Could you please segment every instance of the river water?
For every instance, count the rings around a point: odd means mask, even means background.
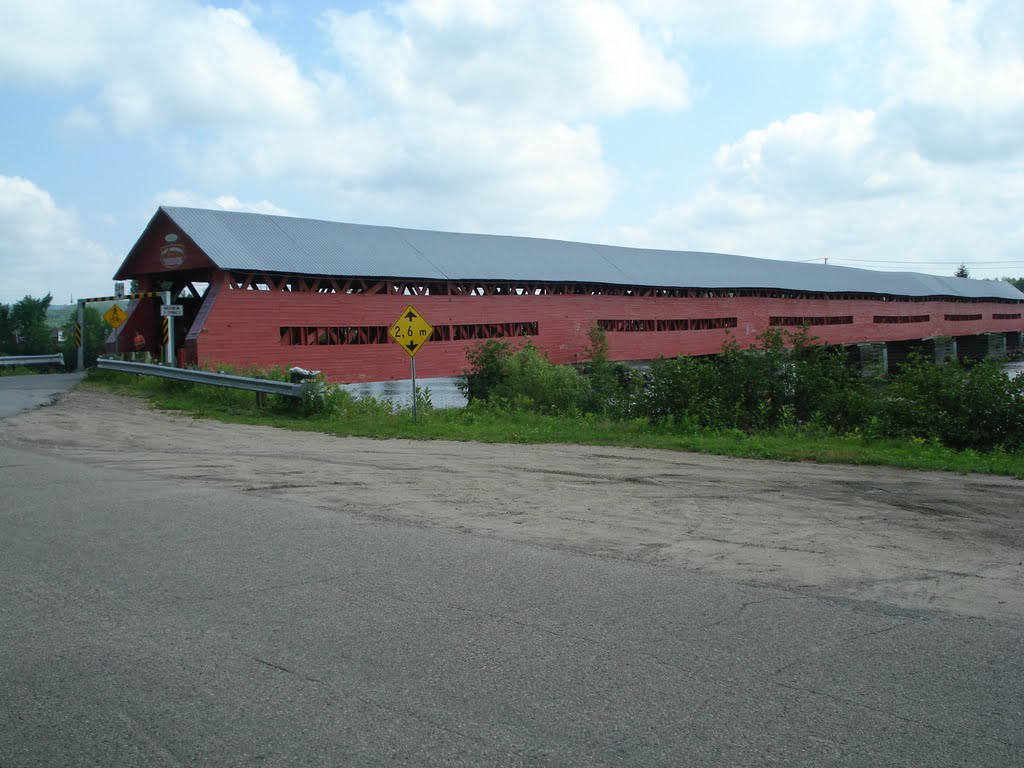
[[[409,407],[411,403],[411,386],[409,380],[374,382],[339,385],[343,388],[359,398],[370,396],[379,399],[388,399],[400,407]],[[435,408],[464,408],[468,401],[457,388],[458,382],[463,381],[465,377],[444,377],[438,378],[417,379],[417,386],[429,389],[431,402]],[[1003,369],[1011,379],[1024,374],[1024,360],[1003,365]]]
[[[358,398],[371,397],[390,400],[400,407],[411,407],[411,383],[408,379],[398,381],[372,382],[339,385]],[[417,387],[428,389],[433,408],[462,408],[468,403],[457,387],[457,383],[463,380],[463,377],[444,377],[442,378],[417,378]]]

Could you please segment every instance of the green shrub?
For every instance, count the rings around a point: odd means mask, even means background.
[[[417,384],[415,388],[414,393],[417,416],[421,417],[429,413],[434,410],[430,389]],[[398,407],[391,403],[393,412],[398,412],[411,414],[413,410],[412,403]]]
[[[510,343],[492,339],[481,343],[471,348],[467,353],[468,368],[465,372],[465,380],[459,383],[458,387],[468,402],[489,400],[496,387],[507,380],[509,360],[512,354]]]
[[[643,414],[656,423],[667,419],[689,431],[700,429],[734,429],[756,432],[807,427],[844,433],[856,428],[875,410],[876,396],[868,383],[846,365],[845,357],[840,351],[820,345],[805,329],[792,333],[773,329],[759,337],[754,345],[743,350],[733,338],[727,342],[719,356],[712,358],[681,358],[654,361],[641,399]]]
[[[301,399],[288,398],[302,414],[307,415],[334,416],[340,412],[348,394],[338,386],[329,382],[324,374],[320,373],[315,376],[302,382]]]
[[[458,385],[469,402],[484,401],[500,407],[530,410],[547,414],[582,412],[586,410],[589,388],[587,382],[571,367],[552,364],[541,350],[529,344],[514,352],[508,342],[488,340],[472,348],[466,355],[471,367],[466,372],[465,382]]]
[[[587,403],[589,388],[587,383],[573,367],[552,364],[538,348],[528,344],[507,358],[504,379],[494,386],[489,399],[495,399],[511,405],[545,414],[562,414],[583,412]]]
[[[874,382],[866,381],[859,370],[850,367],[842,350],[820,344],[803,329],[788,336],[794,362],[793,398],[792,403],[796,423],[803,425],[827,423],[834,432],[844,434],[858,427],[877,410],[877,394]]]
[[[785,348],[785,334],[777,329],[771,329],[758,337],[758,345],[742,350],[734,339],[727,341],[715,362],[719,375],[717,380],[718,398],[725,423],[720,426],[742,429],[748,432],[774,429],[781,423],[782,407],[792,404],[796,389],[796,371],[790,352]]]
[[[881,415],[885,431],[891,435],[933,440],[957,449],[990,450],[996,448],[1014,451],[1024,448],[1024,379],[1007,377],[996,361],[987,360],[971,364],[954,361],[940,367],[916,355],[911,357],[885,392],[882,402]]]
[[[678,357],[670,359],[660,358],[653,361],[644,387],[639,396],[639,410],[652,422],[681,426],[686,431],[722,427],[719,399],[719,381],[720,373],[713,360],[701,357]]]

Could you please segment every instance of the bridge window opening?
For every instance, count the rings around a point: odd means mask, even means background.
[[[455,341],[500,338],[510,338],[528,336],[535,336],[539,334],[539,322],[512,322],[510,323],[482,324],[463,324],[450,326],[450,339]],[[435,333],[439,330],[435,327]]]
[[[289,346],[322,346],[384,344],[389,343],[389,330],[387,326],[280,326],[280,343]],[[443,325],[435,326],[430,340],[437,341],[483,340],[497,338],[510,338],[539,335],[539,322],[511,322],[506,323]]]
[[[297,327],[280,327],[280,343],[291,346],[303,346],[377,344],[387,343],[389,339],[387,326],[344,326],[338,327],[301,326]]]
[[[931,316],[926,314],[924,315],[890,315],[874,316],[873,322],[877,324],[896,324],[913,323],[930,322]]]
[[[605,331],[614,333],[649,332],[698,331],[737,328],[737,317],[719,317],[717,318],[668,319],[600,319],[596,321],[597,325]]]
[[[843,316],[771,316],[769,322],[770,326],[783,327],[822,326],[853,324],[853,316],[847,315]]]

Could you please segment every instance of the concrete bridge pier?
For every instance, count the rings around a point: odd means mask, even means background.
[[[888,365],[890,372],[896,372],[915,353],[926,359],[936,360],[935,339],[911,339],[909,340],[898,340],[887,342],[887,351]]]
[[[984,333],[967,336],[956,337],[958,355],[961,359],[978,360],[1004,356],[1006,351],[1005,338],[1001,333]]]
[[[862,343],[856,345],[859,355],[861,370],[864,376],[881,375],[886,375],[889,371],[888,348],[886,342]]]
[[[958,358],[958,341],[957,337],[936,337],[932,340],[934,344],[934,359],[935,363],[940,365]]]
[[[915,352],[939,365],[958,359],[980,360],[988,358],[997,359],[1005,356],[1008,350],[1024,346],[1024,332],[988,333],[956,337],[942,336],[923,339],[898,340],[887,342],[863,342],[850,347],[850,360],[854,365],[858,363],[864,375],[886,374],[897,371]]]
[[[990,333],[986,334],[988,341],[988,350],[987,357],[997,359],[1005,357],[1007,350],[1007,342],[1005,334],[1001,333]]]

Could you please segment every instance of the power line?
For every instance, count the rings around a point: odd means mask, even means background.
[[[1013,265],[1024,265],[1024,260],[977,261],[971,260],[945,261],[915,261],[911,262],[892,260],[868,259],[861,259],[841,257],[830,257],[837,261],[864,263],[870,263],[887,264],[908,266],[919,265],[957,265],[964,264],[968,266]]]

